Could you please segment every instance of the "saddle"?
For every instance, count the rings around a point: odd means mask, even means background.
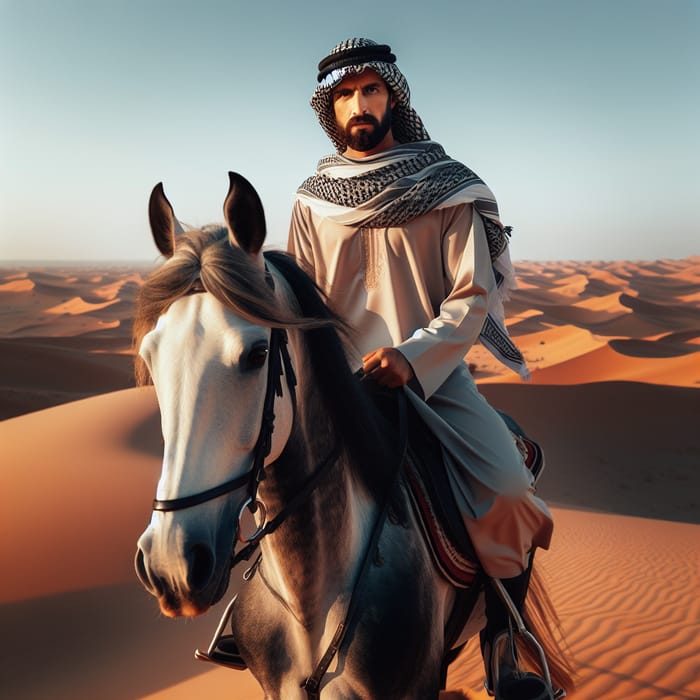
[[[409,497],[423,536],[439,573],[456,588],[465,589],[473,586],[480,569],[475,551],[464,524],[463,518],[452,491],[440,443],[410,402],[406,402],[407,431],[409,436],[408,457],[402,469]],[[528,437],[514,419],[503,412],[498,412],[510,432],[527,468],[531,471],[536,481],[545,466],[543,453],[539,445]],[[387,392],[375,391],[371,391],[374,402],[389,423],[394,421],[394,403],[388,397]]]

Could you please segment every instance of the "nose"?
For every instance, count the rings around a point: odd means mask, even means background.
[[[183,567],[178,566],[170,567],[159,565],[153,561],[151,549],[152,542],[150,537],[142,537],[138,544],[134,562],[137,575],[143,586],[154,596],[161,597],[167,594],[170,589],[183,591],[189,596],[195,597],[206,592],[211,585],[215,574],[216,564],[216,557],[212,549],[208,544],[202,543],[195,544],[189,547],[184,556]],[[173,572],[184,569],[185,575],[185,580],[178,583],[179,576]]]
[[[146,562],[146,555],[141,546],[138,545],[134,563],[137,575],[144,588],[155,596],[161,596],[164,592],[164,585],[161,579],[155,576]]]
[[[367,112],[366,100],[361,90],[355,90],[352,96],[351,102],[352,116],[364,114]]]

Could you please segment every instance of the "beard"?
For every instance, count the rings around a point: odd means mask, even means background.
[[[350,119],[342,131],[347,146],[356,151],[363,152],[370,151],[380,144],[391,128],[392,122],[392,111],[391,106],[389,103],[380,121],[372,115],[367,114]],[[367,125],[367,127],[361,129],[353,130],[353,126],[360,125]]]

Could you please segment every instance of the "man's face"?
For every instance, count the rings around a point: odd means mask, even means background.
[[[349,149],[362,153],[375,152],[381,145],[391,130],[392,110],[395,103],[385,82],[375,71],[368,69],[359,74],[347,77],[338,84],[333,92],[333,102],[336,121]]]

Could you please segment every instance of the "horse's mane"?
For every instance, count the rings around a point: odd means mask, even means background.
[[[352,371],[348,363],[344,341],[353,331],[327,307],[322,293],[311,278],[299,267],[292,256],[281,252],[267,252],[266,257],[283,276],[293,290],[302,317],[332,321],[328,324],[305,329],[304,338],[308,354],[306,370],[311,373],[313,385],[317,388],[325,414],[330,418],[335,434],[343,445],[355,472],[369,492],[377,499],[383,494],[396,456],[392,447],[392,427],[387,424],[370,395]]]
[[[300,317],[282,305],[266,279],[265,271],[254,263],[249,255],[229,242],[227,229],[221,226],[214,225],[188,231],[179,236],[175,253],[165,263],[150,274],[139,290],[133,327],[133,346],[135,350],[135,372],[138,385],[150,383],[149,372],[137,353],[145,334],[154,328],[158,320],[176,300],[194,292],[203,291],[211,293],[220,303],[253,323],[270,327],[306,329],[321,325],[344,326],[338,318],[321,319]]]
[[[384,488],[388,454],[387,442],[380,427],[381,417],[348,365],[344,342],[350,332],[348,326],[329,309],[314,282],[298,266],[292,257],[283,252],[266,252],[265,256],[287,281],[296,298],[298,310],[286,308],[266,279],[265,271],[246,253],[229,243],[227,229],[219,225],[189,231],[180,235],[174,255],[151,274],[139,290],[133,329],[133,345],[137,352],[145,334],[154,328],[158,319],[178,299],[197,291],[208,291],[222,304],[253,323],[270,327],[297,329],[303,332],[307,353],[305,371],[317,389],[324,412],[329,418],[336,436],[364,485],[375,497]],[[147,366],[135,352],[135,371],[137,383],[142,385],[151,382]]]

